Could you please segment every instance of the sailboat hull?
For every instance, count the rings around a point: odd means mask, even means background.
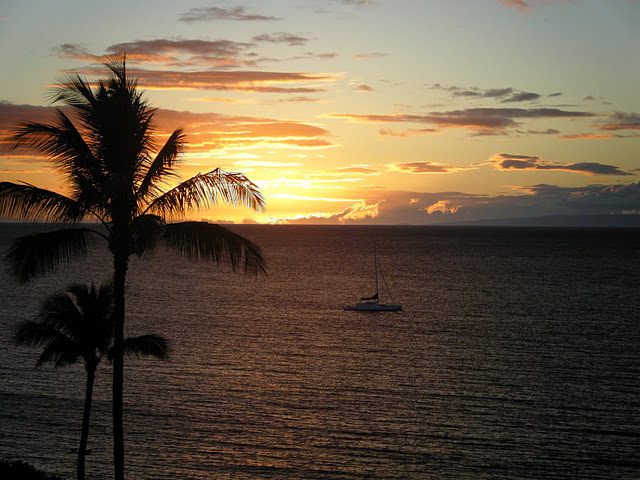
[[[370,312],[381,311],[398,311],[402,309],[402,305],[388,305],[382,304],[375,302],[366,302],[364,303],[360,303],[356,305],[352,306],[345,306],[343,310],[358,311]]]

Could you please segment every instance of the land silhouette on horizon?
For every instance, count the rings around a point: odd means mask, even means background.
[[[529,217],[486,219],[463,222],[458,221],[449,223],[442,223],[438,225],[479,226],[507,226],[530,227],[640,227],[640,215],[636,214],[613,214],[609,215],[603,214],[599,215],[552,215]]]

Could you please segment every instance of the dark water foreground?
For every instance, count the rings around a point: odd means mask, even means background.
[[[367,227],[291,227],[241,226],[233,228],[262,245],[271,269],[267,279],[247,278],[164,254],[132,262],[128,288],[128,335],[156,332],[172,339],[172,362],[132,360],[126,370],[127,477],[141,479],[640,479],[640,230]],[[102,249],[83,264],[25,286],[2,276],[0,306],[0,457],[23,460],[57,475],[74,478],[74,448],[79,436],[84,381],[82,368],[34,370],[35,351],[11,346],[9,336],[15,322],[35,314],[39,300],[72,280],[104,280],[110,275],[108,254]],[[109,366],[99,369],[87,470],[91,478],[106,478],[110,473]],[[342,306],[372,292],[372,241],[375,237],[386,281],[404,312],[371,314],[343,311]],[[0,234],[0,249],[25,228],[3,225]]]

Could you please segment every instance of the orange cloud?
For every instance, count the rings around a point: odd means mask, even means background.
[[[387,165],[388,169],[405,173],[416,174],[437,174],[450,173],[467,170],[469,168],[458,167],[454,167],[423,161],[425,162],[404,162],[394,163]]]
[[[334,81],[332,77],[326,75],[305,73],[246,71],[232,71],[228,72],[216,71],[186,72],[170,71],[133,70],[130,75],[137,77],[142,85],[146,88],[159,89],[228,90],[255,92],[300,93],[314,93],[327,91],[317,87],[303,87],[273,86],[277,84],[284,84]]]
[[[426,128],[424,129],[410,129],[403,131],[396,131],[389,129],[380,129],[377,133],[381,136],[388,136],[398,138],[405,138],[410,136],[423,134],[430,133],[439,133],[441,130],[430,128]]]
[[[356,60],[364,60],[369,59],[382,58],[388,55],[388,54],[383,53],[379,52],[374,52],[370,53],[364,53],[355,55],[352,57]]]
[[[575,4],[575,0],[499,0],[497,1],[505,6],[513,8],[522,13],[529,13],[534,6],[543,5],[547,5],[556,3]]]
[[[512,7],[517,9],[518,11],[525,12],[529,11],[530,5],[529,7],[529,2],[526,0],[498,0],[499,2],[508,7]]]
[[[229,71],[191,71],[187,72],[178,70],[154,70],[129,68],[129,74],[137,79],[142,87],[146,89],[163,90],[203,90],[234,91],[268,93],[316,93],[323,92],[327,90],[316,85],[318,82],[325,83],[335,81],[335,77],[328,74],[312,73],[278,72],[239,70]],[[104,76],[104,71],[100,69],[88,69],[74,72],[89,76]]]
[[[199,113],[161,109],[156,110],[156,136],[160,139],[169,135],[175,128],[182,127],[186,132],[188,143],[187,155],[207,157],[229,153],[223,149],[253,149],[261,147],[299,149],[311,149],[326,148],[334,146],[329,139],[330,133],[320,126],[299,122],[285,121],[269,118],[224,115],[213,113]],[[7,158],[10,152],[11,158],[45,159],[41,155],[25,150],[10,151],[9,137],[13,129],[22,121],[33,121],[47,124],[55,122],[55,108],[26,105],[15,105],[0,101],[0,146],[2,157]]]
[[[303,96],[299,96],[297,97],[287,98],[279,100],[277,101],[279,102],[283,102],[302,103],[307,102],[312,103],[317,102],[321,102],[322,100],[315,98]]]
[[[337,174],[353,174],[374,175],[379,175],[379,172],[367,166],[351,166],[349,167],[344,167],[337,169]]]
[[[580,134],[572,134],[564,135],[557,138],[567,140],[600,140],[607,139],[622,138],[618,135],[608,134],[584,133]]]
[[[10,151],[11,158],[45,159],[40,155],[33,155],[31,152],[21,148],[12,151],[13,144],[10,140],[10,136],[19,124],[26,121],[30,121],[38,123],[50,123],[54,118],[55,110],[51,107],[45,107],[29,105],[16,105],[11,103],[0,101],[0,154],[8,155]]]
[[[213,102],[221,103],[234,104],[253,104],[258,103],[254,100],[248,99],[240,99],[225,97],[201,97],[199,98],[192,98],[187,100],[190,101]]]
[[[189,143],[189,152],[208,152],[216,148],[254,148],[268,144],[271,148],[280,146],[290,148],[324,148],[334,146],[325,138],[331,135],[326,129],[318,126],[298,122],[282,121],[266,118],[224,115],[212,113],[198,113],[160,109],[157,112],[157,118],[160,125],[160,133],[167,134],[176,127],[181,126],[185,129]]]
[[[234,166],[237,166],[241,168],[249,167],[250,168],[256,167],[271,168],[292,167],[305,166],[301,163],[289,162],[274,162],[255,160],[239,160],[234,162]]]

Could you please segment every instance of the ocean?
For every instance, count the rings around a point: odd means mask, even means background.
[[[192,263],[166,250],[131,262],[127,288],[127,335],[159,333],[171,341],[171,361],[129,359],[125,368],[126,478],[137,479],[627,479],[640,478],[640,229],[299,226],[241,226],[230,227],[262,246],[270,270],[267,277],[244,276],[204,263]],[[99,244],[89,258],[28,284],[18,284],[3,270],[0,301],[0,458],[26,461],[52,474],[75,479],[75,456],[71,451],[79,442],[85,379],[83,366],[34,368],[38,350],[14,346],[10,338],[16,322],[36,316],[41,299],[73,281],[107,281],[112,271],[107,247]],[[110,367],[106,362],[98,368],[87,460],[87,478],[100,479],[111,476]],[[381,300],[403,304],[402,312],[361,313],[342,308],[374,293],[373,243],[383,272]],[[0,250],[5,252],[13,238],[39,227],[3,224],[0,228]]]

